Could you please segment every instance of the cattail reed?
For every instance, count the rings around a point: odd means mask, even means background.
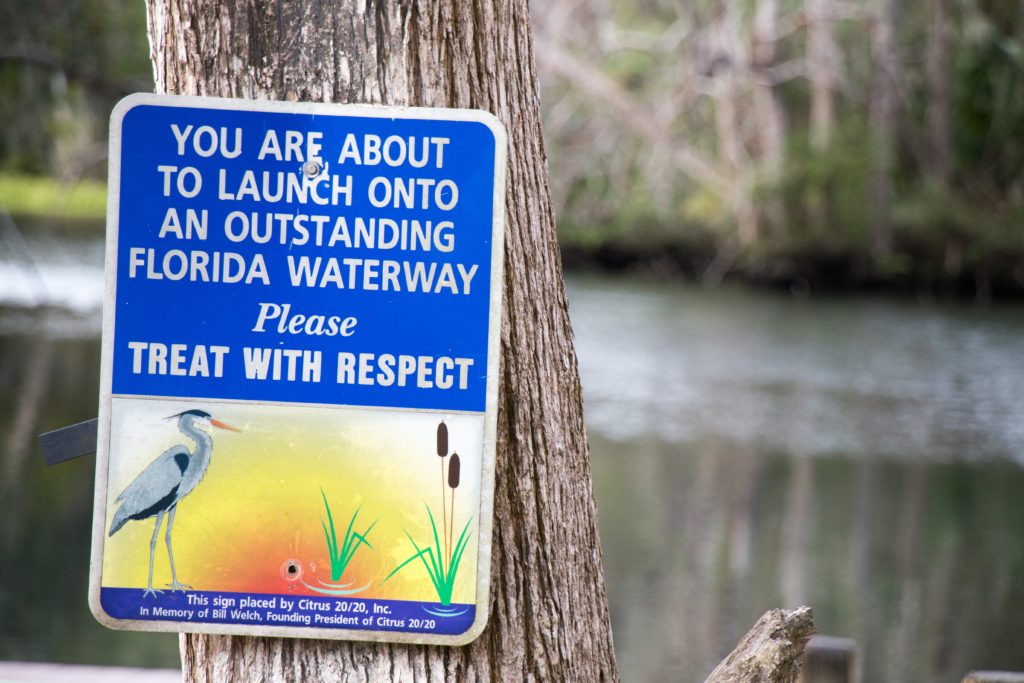
[[[437,455],[443,458],[448,455],[448,430],[446,424],[442,421],[437,428],[437,440],[436,438],[437,446]]]
[[[454,547],[453,533],[455,520],[455,513],[454,509],[455,503],[455,491],[458,487],[460,482],[460,470],[461,468],[459,454],[453,453],[449,463],[448,474],[448,485],[452,489],[451,496],[451,508],[450,523],[448,531],[449,567],[452,559],[451,553]]]
[[[424,501],[432,536],[422,547],[406,532],[416,552],[388,574],[384,581],[388,580],[404,567],[428,553],[431,561],[423,560],[422,565],[429,576],[442,606],[451,605],[458,569],[471,539],[469,532],[473,519],[471,510],[458,538],[454,536],[455,518],[455,501],[457,490],[461,482],[461,458],[455,451],[449,455],[448,450],[451,445],[447,425],[443,421],[438,424],[436,431],[436,451],[441,464],[442,528],[438,530],[434,509]],[[446,498],[451,495],[450,503]],[[471,468],[470,475],[475,471]]]
[[[449,463],[448,474],[448,484],[450,488],[454,489],[458,488],[460,481],[460,459],[457,453],[454,453]]]
[[[445,544],[445,554],[449,554],[448,543],[448,535],[443,532],[448,526],[445,501],[445,474],[444,459],[448,454],[448,431],[447,426],[442,419],[436,430],[436,453],[441,458],[440,463],[442,510],[443,523],[442,532]]]

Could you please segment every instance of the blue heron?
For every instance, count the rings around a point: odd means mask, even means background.
[[[207,411],[192,409],[168,417],[178,419],[178,429],[196,443],[196,448],[191,453],[184,444],[173,445],[151,463],[120,493],[115,502],[123,501],[113,518],[108,535],[111,536],[130,520],[141,520],[156,516],[156,522],[150,545],[148,585],[143,597],[161,592],[153,589],[153,564],[158,533],[165,514],[168,518],[165,538],[173,581],[167,586],[173,591],[191,589],[189,585],[178,583],[171,546],[171,536],[177,504],[200,483],[209,465],[212,449],[212,437],[198,425],[207,425],[236,432],[241,431],[216,419]]]

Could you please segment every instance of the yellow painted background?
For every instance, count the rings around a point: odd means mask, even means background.
[[[367,538],[374,548],[360,547],[339,583],[370,587],[353,597],[437,601],[437,595],[419,559],[382,583],[392,570],[416,552],[405,531],[422,547],[434,542],[425,504],[431,508],[440,533],[443,516],[451,513],[451,491],[445,484],[445,513],[441,509],[441,459],[436,454],[436,427],[443,418],[449,429],[449,452],[459,452],[462,478],[456,491],[454,537],[469,520],[471,540],[458,571],[452,602],[475,603],[483,416],[342,408],[249,405],[196,401],[115,398],[112,402],[111,435],[105,529],[117,508],[115,497],[154,459],[174,444],[194,445],[167,416],[196,407],[239,429],[241,433],[212,429],[213,453],[205,478],[178,506],[173,531],[173,548],[178,580],[198,590],[317,595],[283,571],[289,560],[296,560],[302,568],[302,580],[313,585],[332,581],[322,522],[327,520],[321,488],[330,504],[339,542],[357,506],[362,506],[354,527],[362,533],[375,519],[380,520]],[[130,521],[113,536],[104,538],[103,587],[145,587],[155,518]],[[164,540],[166,519],[158,536],[153,585],[160,589],[171,580]]]

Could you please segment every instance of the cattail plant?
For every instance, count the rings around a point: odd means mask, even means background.
[[[460,459],[458,453],[453,453],[452,457],[449,463],[448,476],[448,486],[453,489],[458,488],[460,481]]]
[[[454,452],[449,463],[448,474],[448,484],[451,489],[451,514],[450,518],[451,522],[449,526],[448,533],[449,564],[451,561],[451,548],[453,548],[453,531],[455,520],[455,513],[454,509],[455,503],[455,491],[458,487],[460,482],[460,459],[457,453]]]
[[[441,459],[440,463],[441,485],[441,505],[443,520],[442,535],[444,536],[445,548],[445,554],[449,554],[448,537],[445,532],[448,526],[448,522],[446,518],[444,460],[448,453],[448,430],[446,425],[442,419],[437,428],[436,437],[436,453]]]
[[[403,568],[418,559],[426,571],[442,605],[447,606],[451,604],[455,581],[462,558],[470,542],[469,530],[473,518],[468,519],[458,539],[454,539],[455,511],[454,507],[456,490],[460,484],[461,464],[459,454],[452,453],[447,468],[447,479],[445,475],[445,459],[448,455],[448,428],[442,420],[437,429],[437,454],[441,459],[441,479],[443,524],[439,534],[436,525],[436,521],[429,506],[424,502],[432,533],[433,545],[429,542],[421,546],[406,530],[406,535],[415,550],[414,554],[391,571],[384,581],[388,581]],[[451,514],[449,519],[445,489],[446,485],[451,491]]]
[[[448,430],[446,425],[443,420],[437,427],[437,455],[443,458],[448,455]]]

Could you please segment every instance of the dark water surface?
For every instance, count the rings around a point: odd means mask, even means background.
[[[625,681],[701,680],[766,609],[811,604],[820,633],[856,639],[862,652],[863,682],[957,682],[970,669],[1024,670],[1024,344],[1024,311],[1018,305],[983,309],[957,305],[925,306],[909,301],[858,298],[802,300],[772,293],[725,289],[715,291],[605,279],[578,279],[570,282],[570,301],[580,358],[616,650]]]
[[[765,609],[810,603],[821,633],[855,638],[864,652],[864,681],[957,681],[970,668],[1024,669],[1024,384],[1024,310],[1017,306],[980,309],[879,299],[805,300],[769,293],[604,279],[572,279],[570,300],[581,363],[616,647],[625,681],[700,680]],[[35,442],[35,434],[96,415],[101,251],[89,243],[73,247],[36,242],[34,271],[0,260],[0,659],[177,667],[176,636],[111,632],[95,623],[86,605],[93,467],[92,457],[45,469]]]

